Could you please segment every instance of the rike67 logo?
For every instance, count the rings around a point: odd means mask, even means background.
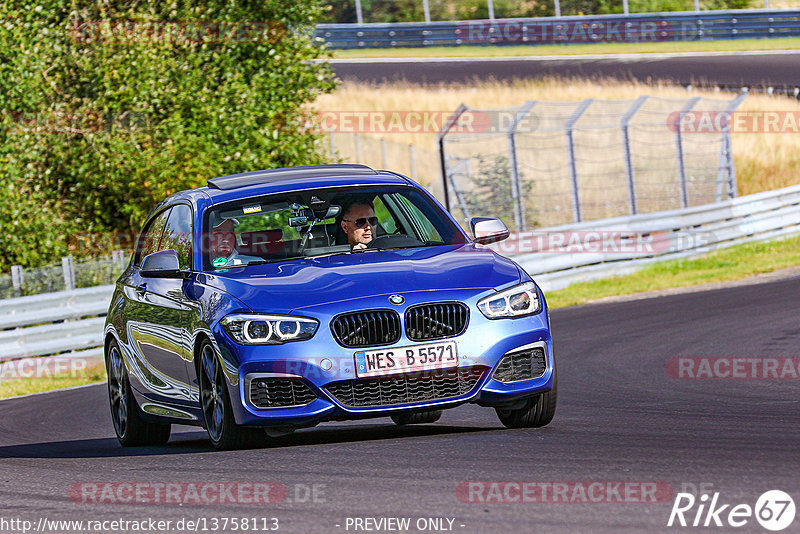
[[[736,528],[751,524],[753,517],[762,528],[772,531],[780,531],[785,529],[793,523],[796,511],[795,504],[791,496],[780,490],[771,490],[762,494],[757,500],[754,507],[744,503],[736,504],[724,503],[720,498],[720,492],[715,492],[711,497],[703,493],[698,499],[692,493],[677,493],[667,524],[668,527],[676,526],[687,527],[731,527]]]

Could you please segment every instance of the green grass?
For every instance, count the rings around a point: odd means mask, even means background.
[[[768,273],[776,270],[800,265],[800,236],[782,240],[743,244],[716,251],[696,258],[672,260],[656,263],[630,275],[610,278],[589,282],[575,284],[564,289],[547,293],[546,297],[550,308],[557,308],[578,305],[607,297],[735,280],[762,273]]]
[[[334,57],[339,59],[364,58],[454,57],[491,57],[608,54],[643,53],[658,53],[769,50],[800,49],[800,38],[776,38],[774,39],[752,39],[705,41],[688,41],[645,43],[606,43],[551,45],[474,46],[433,47],[425,48],[359,49],[334,51]]]
[[[106,374],[103,366],[98,366],[90,369],[78,376],[60,375],[62,376],[35,378],[27,378],[4,380],[0,381],[0,398],[5,398],[60,389],[99,382],[106,381]]]

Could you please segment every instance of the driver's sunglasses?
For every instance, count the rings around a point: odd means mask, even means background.
[[[374,216],[367,218],[359,218],[355,220],[342,219],[345,221],[354,223],[357,228],[361,228],[365,226],[368,222],[370,226],[377,226],[378,222],[378,218]]]

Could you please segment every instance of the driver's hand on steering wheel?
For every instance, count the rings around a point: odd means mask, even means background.
[[[365,249],[367,248],[367,244],[361,243],[357,243],[359,244],[354,245],[352,249],[353,250],[360,250]]]

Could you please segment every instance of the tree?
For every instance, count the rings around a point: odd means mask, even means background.
[[[314,149],[318,136],[307,122],[307,106],[321,93],[334,89],[334,78],[327,64],[312,61],[327,55],[326,48],[313,40],[311,29],[323,10],[316,0],[247,2],[222,0],[155,3],[78,1],[67,4],[53,0],[9,0],[0,5],[0,77],[0,178],[5,186],[0,191],[0,228],[14,228],[13,238],[0,240],[0,270],[16,262],[27,266],[63,254],[70,232],[136,231],[143,218],[156,203],[177,190],[203,185],[208,178],[237,172],[292,165],[322,163],[325,158]],[[40,242],[43,227],[61,239]]]

